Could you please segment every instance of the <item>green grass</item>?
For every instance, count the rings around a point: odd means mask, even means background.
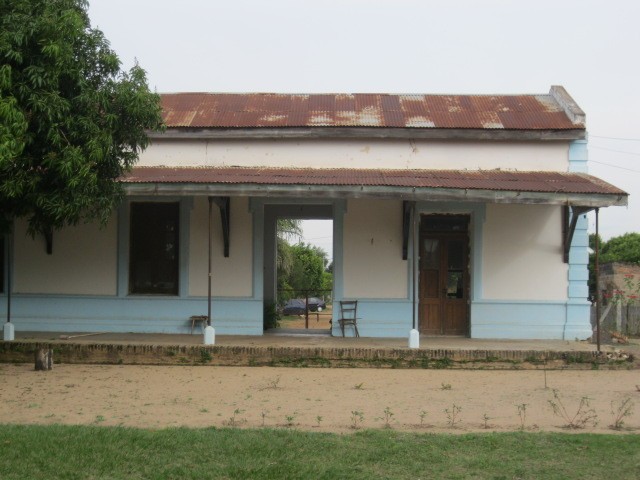
[[[366,430],[346,435],[267,429],[180,429],[148,430],[113,427],[0,425],[0,479],[54,478],[111,479],[188,479],[219,478],[242,479],[352,479],[390,478],[505,479],[567,479],[640,478],[640,436],[544,433],[501,433],[445,435],[402,433],[386,430]]]

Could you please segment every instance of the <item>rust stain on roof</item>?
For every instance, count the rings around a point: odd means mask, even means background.
[[[263,93],[239,94],[197,93],[161,94],[164,121],[169,128],[232,128],[351,127],[424,128],[459,129],[550,130],[585,129],[584,122],[574,123],[561,105],[552,94],[534,95],[403,95],[381,94],[285,94]]]
[[[627,193],[595,177],[581,173],[549,172],[528,172],[493,170],[474,171],[460,170],[384,170],[362,169],[312,169],[245,167],[187,167],[183,168],[163,167],[136,167],[121,180],[126,183],[200,183],[223,184],[286,185],[363,186],[376,186],[430,188],[437,188],[554,193],[627,195]]]

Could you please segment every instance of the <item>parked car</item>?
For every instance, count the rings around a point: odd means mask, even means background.
[[[297,299],[290,299],[285,305],[282,311],[283,315],[305,315],[305,299]],[[326,303],[322,300],[313,296],[308,299],[308,307],[309,311],[314,312],[320,312],[326,309]]]

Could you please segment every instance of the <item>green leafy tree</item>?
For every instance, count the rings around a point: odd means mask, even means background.
[[[627,233],[620,236],[614,237],[605,242],[600,238],[599,243],[600,247],[599,260],[600,264],[615,262],[635,263],[640,265],[640,233]],[[595,287],[595,234],[589,234],[589,246],[594,253],[590,253],[589,264],[589,288],[590,296],[594,299],[596,294]]]
[[[293,266],[288,283],[296,290],[308,290],[310,296],[318,296],[323,287],[323,274],[325,270],[324,258],[318,251],[323,251],[311,245],[301,243],[291,247],[294,260]]]
[[[625,234],[617,237],[613,237],[602,245],[601,252],[601,263],[614,262],[623,262],[640,264],[640,233],[625,233]]]
[[[121,71],[119,60],[101,31],[90,27],[86,0],[0,0],[0,221],[5,231],[16,217],[28,218],[30,233],[37,234],[95,219],[105,222],[121,198],[122,188],[117,179],[134,165],[140,153],[148,144],[147,131],[163,128],[158,95],[149,91],[144,71],[137,65],[127,72]]]

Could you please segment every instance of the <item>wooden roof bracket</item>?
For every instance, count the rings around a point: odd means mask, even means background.
[[[402,259],[407,261],[408,257],[408,246],[410,234],[411,224],[411,202],[407,201],[403,201],[402,206]]]
[[[53,229],[50,227],[43,232],[43,235],[45,240],[46,248],[46,252],[48,255],[52,255],[53,247]]]
[[[563,209],[562,221],[563,223],[563,257],[564,263],[569,263],[569,253],[579,216],[587,213],[596,207],[587,207],[566,205]]]
[[[230,245],[229,247],[230,231],[230,196],[225,196],[223,197],[209,197],[219,208],[220,212],[222,227],[224,250],[224,257],[229,257]]]

